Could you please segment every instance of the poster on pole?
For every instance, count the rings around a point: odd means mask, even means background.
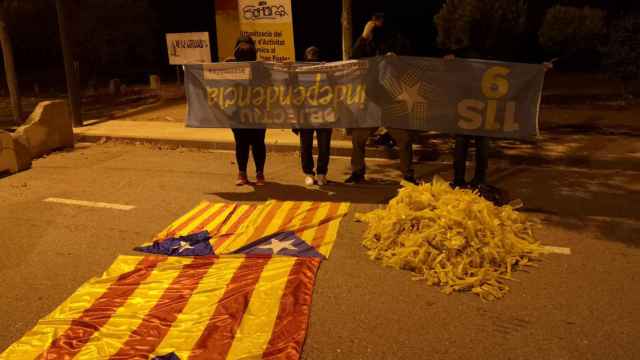
[[[194,33],[167,33],[166,36],[169,61],[170,65],[178,65],[198,63],[211,63],[211,52],[208,32],[196,32]]]
[[[252,37],[256,43],[258,54],[258,59],[263,61],[280,62],[284,62],[295,61],[295,53],[293,31],[291,0],[238,0],[238,4],[239,20],[241,33]]]
[[[233,56],[236,40],[241,34],[251,36],[256,43],[259,60],[273,62],[282,62],[295,61],[295,49],[294,44],[291,0],[215,0],[217,44],[218,48],[218,61],[222,61]]]

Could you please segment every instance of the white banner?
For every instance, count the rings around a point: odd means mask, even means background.
[[[166,34],[167,45],[169,58],[169,63],[173,65],[177,65],[199,63],[212,63],[209,36],[208,32],[198,32],[196,33],[170,33]]]

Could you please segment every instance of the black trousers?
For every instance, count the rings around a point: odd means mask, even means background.
[[[237,165],[240,172],[246,173],[249,159],[249,152],[252,152],[256,170],[257,173],[263,173],[266,159],[266,148],[265,141],[266,129],[232,129],[234,136],[236,149],[235,150]]]
[[[475,175],[471,182],[475,184],[481,184],[486,182],[488,164],[489,140],[487,137],[479,136],[470,136],[458,135],[456,138],[454,154],[454,183],[463,184],[466,182],[466,166],[468,151],[471,140],[475,142],[476,152],[475,156],[476,164]]]
[[[328,171],[330,156],[332,129],[300,129],[299,131],[301,155],[301,161],[303,172],[307,175],[326,175]],[[314,173],[313,144],[314,131],[316,133],[318,148],[318,157],[317,166]]]

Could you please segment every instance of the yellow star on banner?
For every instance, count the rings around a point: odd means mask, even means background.
[[[425,103],[427,102],[425,98],[421,96],[419,92],[420,84],[418,81],[414,86],[411,87],[407,86],[403,83],[401,84],[402,88],[402,92],[397,98],[397,100],[403,100],[407,105],[409,113],[412,111],[416,103]]]

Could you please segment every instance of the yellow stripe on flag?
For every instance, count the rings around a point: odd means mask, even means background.
[[[169,258],[161,264],[142,282],[128,299],[126,303],[118,309],[108,322],[97,332],[91,338],[74,359],[88,359],[108,358],[117,352],[128,338],[130,334],[140,323],[146,313],[150,310],[179,273],[183,265],[191,261],[190,259],[180,258]]]
[[[231,348],[226,359],[241,359],[260,358],[269,343],[280,306],[281,298],[288,280],[288,276],[297,259],[293,257],[276,257],[271,259],[263,271],[259,281],[254,290],[249,304],[241,323],[237,331]]]
[[[231,214],[235,212],[238,206],[235,204],[227,204],[227,207],[223,213],[222,213],[210,222],[204,226],[204,230],[208,231],[211,236],[216,236],[222,228],[224,226],[228,223]]]
[[[329,204],[327,203],[317,203],[317,209],[311,208],[315,210],[313,216],[308,224],[303,224],[300,231],[296,233],[300,238],[310,245],[312,244],[318,229],[318,225],[320,221],[326,217],[330,209]]]
[[[169,237],[172,230],[178,227],[187,221],[199,211],[205,207],[210,205],[211,203],[207,201],[202,201],[201,203],[181,217],[172,223],[165,229],[158,234],[153,240],[159,240]]]
[[[202,224],[214,213],[220,210],[222,207],[227,206],[227,204],[221,203],[216,203],[214,204],[210,204],[209,208],[203,213],[198,217],[189,222],[184,228],[175,235],[178,236],[185,236],[191,234],[195,230]]]
[[[39,321],[36,326],[2,353],[0,359],[34,359],[56,338],[68,328],[71,322],[82,314],[84,310],[93,304],[121,274],[133,270],[140,261],[140,257],[128,256],[120,256],[103,275],[88,282],[83,285],[51,313]]]
[[[171,329],[163,341],[158,347],[155,354],[160,355],[176,352],[180,359],[188,359],[191,350],[207,325],[209,319],[215,311],[217,303],[225,292],[227,285],[245,258],[232,256],[218,259],[216,263],[212,266],[190,298],[185,308],[172,325]]]
[[[350,207],[350,203],[341,203],[338,211],[337,218],[332,220],[327,224],[328,228],[325,235],[317,249],[320,253],[327,257],[328,257],[331,252],[336,241],[341,222],[348,212]]]

